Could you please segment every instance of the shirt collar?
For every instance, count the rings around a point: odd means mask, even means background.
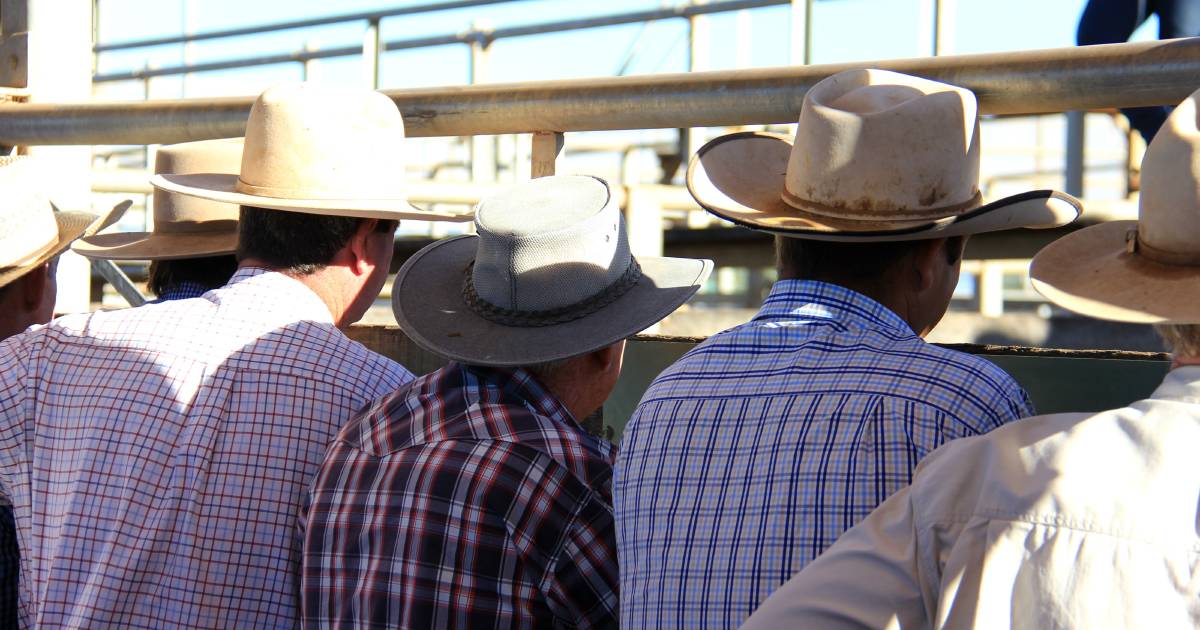
[[[910,326],[894,312],[871,298],[847,288],[821,281],[786,279],[775,283],[759,312],[752,321],[764,323],[803,320],[831,320],[846,324],[856,324],[870,328],[892,328],[909,334],[913,332]]]
[[[258,303],[256,310],[263,315],[275,316],[287,321],[307,321],[320,323],[335,324],[332,315],[327,305],[309,288],[301,282],[280,272],[258,267],[244,267],[238,269],[226,286],[218,290],[218,296],[223,293],[228,295],[252,298]]]
[[[1150,397],[1154,399],[1165,399],[1200,404],[1200,366],[1182,366],[1169,371],[1163,381]]]
[[[551,419],[569,428],[587,434],[586,430],[579,424],[567,408],[528,371],[521,367],[511,368],[459,364],[464,372],[477,381],[478,387],[494,387],[504,393],[504,403],[520,403],[530,407],[537,414]]]
[[[199,297],[206,293],[208,289],[202,284],[188,281],[184,281],[169,287],[155,302],[169,301]]]

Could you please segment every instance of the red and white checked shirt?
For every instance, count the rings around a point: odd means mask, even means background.
[[[335,328],[326,305],[303,284],[282,274],[252,268],[239,270],[228,285],[199,297],[113,312],[67,316],[0,343],[0,493],[14,504],[21,551],[21,620],[23,625],[144,628],[291,627],[297,623],[299,550],[294,536],[304,492],[337,430],[370,401],[413,379],[404,368],[352,341]]]

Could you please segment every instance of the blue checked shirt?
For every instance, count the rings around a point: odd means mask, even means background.
[[[620,568],[622,626],[640,628],[735,628],[772,592],[896,490],[908,484],[917,461],[949,439],[983,433],[1034,412],[1028,396],[1012,378],[987,360],[927,344],[897,315],[871,299],[842,287],[814,281],[778,281],[754,320],[709,338],[661,374],[646,392],[624,433],[614,486]]]

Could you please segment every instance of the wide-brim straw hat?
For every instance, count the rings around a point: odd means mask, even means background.
[[[322,215],[400,220],[470,221],[470,213],[419,209],[408,202],[405,181],[406,154],[412,150],[406,141],[402,117],[394,102],[379,92],[341,87],[333,88],[304,83],[271,87],[258,96],[248,119],[240,169],[237,174],[218,173],[160,174],[153,176],[150,183],[160,190],[233,204]]]
[[[59,211],[39,189],[44,173],[38,171],[39,165],[36,158],[21,156],[0,156],[0,186],[6,192],[3,211],[0,215],[0,287],[5,286],[64,252],[79,237],[89,235],[114,223],[130,205],[131,201],[123,201],[104,214],[79,211]]]
[[[890,241],[957,236],[1015,228],[1053,228],[1070,223],[1082,212],[1081,202],[1066,194],[1050,190],[1032,191],[985,203],[979,190],[979,150],[977,105],[973,92],[955,86],[882,70],[854,70],[838,73],[818,83],[806,94],[794,141],[786,136],[761,132],[739,132],[714,139],[703,146],[689,162],[686,186],[700,205],[717,216],[749,228],[800,238],[836,241]]]
[[[1100,319],[1140,323],[1200,324],[1200,122],[1200,90],[1178,106],[1152,140],[1143,159],[1138,221],[1110,221],[1073,232],[1044,247],[1034,258],[1029,272],[1034,287],[1051,302],[1072,311]]]
[[[450,359],[474,365],[525,366],[560,360],[600,349],[645,329],[670,314],[697,292],[712,270],[712,261],[630,255],[622,215],[606,182],[591,176],[558,176],[532,180],[481,202],[477,208],[477,235],[455,237],[431,244],[412,256],[398,272],[392,294],[394,315],[403,331],[421,347]]]
[[[80,239],[72,247],[73,251],[90,258],[114,260],[164,260],[196,258],[234,254],[237,246],[239,206],[163,191],[153,195],[153,231],[100,234]],[[237,173],[241,163],[242,138],[182,143],[161,147],[156,153],[155,174],[209,172]]]

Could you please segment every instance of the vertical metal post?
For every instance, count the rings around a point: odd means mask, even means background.
[[[662,206],[652,189],[635,186],[627,186],[625,190],[625,215],[630,251],[634,256],[658,257],[663,255],[663,229]],[[657,323],[642,332],[649,334],[657,334],[661,326]]]
[[[812,22],[813,0],[792,0],[790,10],[790,53],[789,57],[791,65],[808,65],[812,63]]]
[[[497,177],[495,136],[478,136],[470,138],[472,182],[495,182]],[[477,21],[472,27],[473,36],[470,47],[469,82],[477,85],[485,80],[488,49],[490,44],[489,27]]]
[[[980,313],[986,317],[999,317],[1003,315],[1004,309],[1003,281],[1004,277],[1004,267],[991,261],[983,260],[980,265],[977,287]]]
[[[78,102],[90,99],[93,58],[92,17],[93,4],[91,0],[60,0],[56,2],[24,0],[27,20],[28,42],[28,86],[31,102]],[[87,209],[91,207],[90,176],[92,155],[90,146],[34,146],[27,149],[28,153],[41,158],[55,178],[53,188],[55,200],[61,207],[68,209]],[[86,259],[68,251],[60,257],[57,275],[58,286],[56,312],[82,312],[89,310],[91,282],[90,267]],[[11,19],[6,11],[5,22]]]
[[[564,134],[556,132],[535,132],[532,137],[531,158],[531,178],[537,178],[555,175],[556,159],[562,149],[565,139]]]
[[[934,0],[932,9],[933,13],[932,20],[932,52],[933,56],[952,54],[954,45],[955,0]]]
[[[1065,176],[1065,192],[1081,198],[1084,194],[1085,162],[1085,132],[1086,112],[1072,111],[1066,113],[1067,126]]]
[[[363,57],[364,77],[367,85],[374,89],[379,89],[379,69],[381,48],[380,43],[380,21],[377,17],[369,20],[363,39]]]
[[[735,44],[736,48],[735,57],[735,68],[742,69],[750,67],[751,61],[752,23],[749,10],[741,10],[736,13],[736,33]]]
[[[708,69],[708,17],[703,15],[693,15],[688,17],[688,72],[702,71]],[[689,159],[703,144],[705,140],[703,128],[689,129],[685,128],[679,130],[680,169],[685,169]],[[697,0],[696,4],[705,4],[707,0]]]
[[[312,80],[315,74],[316,60],[312,59],[306,59],[301,62],[302,80],[306,82]],[[315,51],[318,47],[311,41],[306,41],[304,45],[304,50],[307,52]]]
[[[191,35],[192,11],[194,5],[188,0],[181,0],[181,9],[182,33],[186,36]],[[194,46],[190,41],[183,44],[183,61],[184,65],[190,65],[194,63]],[[183,98],[187,96],[187,88],[188,82],[192,75],[190,73],[186,73],[181,76],[180,93],[180,97]]]

